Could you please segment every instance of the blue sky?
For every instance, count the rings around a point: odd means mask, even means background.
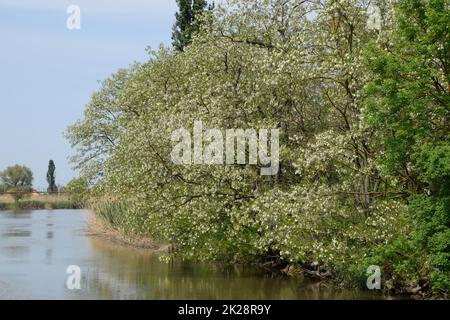
[[[57,183],[63,185],[76,176],[67,159],[74,152],[62,135],[66,128],[82,116],[83,110],[91,95],[99,86],[98,81],[106,78],[118,69],[126,67],[134,61],[143,61],[147,58],[145,48],[149,46],[156,48],[161,43],[170,44],[171,30],[176,9],[176,0],[0,0],[0,167],[0,171],[11,165],[20,164],[30,167],[34,173],[34,187],[41,189],[46,189],[45,176],[49,159],[53,159],[57,167]],[[67,30],[66,21],[69,16],[65,11],[70,4],[78,5],[81,10],[81,30]]]

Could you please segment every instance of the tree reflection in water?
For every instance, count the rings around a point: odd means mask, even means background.
[[[90,267],[85,279],[89,295],[98,296],[104,299],[240,299],[248,300],[252,299],[330,299],[381,298],[376,294],[350,290],[340,291],[322,284],[303,279],[289,278],[264,271],[254,267],[238,265],[234,266],[175,260],[168,263],[160,261],[159,256],[147,250],[134,248],[110,243],[102,239],[93,237],[89,240],[95,257],[95,266]]]

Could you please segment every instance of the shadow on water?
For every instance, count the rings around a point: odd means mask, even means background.
[[[246,299],[336,299],[379,299],[383,296],[366,292],[347,290],[337,291],[322,284],[304,279],[286,277],[266,272],[257,268],[239,265],[231,266],[175,260],[168,263],[161,262],[159,256],[143,250],[113,245],[101,239],[92,238],[90,243],[97,256],[98,262],[102,267],[93,269],[89,272],[87,280],[87,289],[92,293],[97,293],[106,299]]]

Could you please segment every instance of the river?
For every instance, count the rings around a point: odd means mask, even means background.
[[[104,239],[87,235],[86,230],[89,212],[82,210],[56,210],[52,211],[26,211],[16,212],[8,211],[0,212],[0,299],[195,299],[379,299],[384,298],[380,293],[354,290],[337,290],[330,286],[326,287],[310,280],[290,278],[272,274],[254,267],[234,266],[223,267],[213,264],[182,261],[162,262],[157,255],[146,250],[113,244]],[[81,270],[81,289],[69,290],[66,285],[68,277],[67,268],[72,265],[79,266]]]

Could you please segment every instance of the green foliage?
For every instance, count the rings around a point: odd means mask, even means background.
[[[77,209],[78,207],[77,205],[70,201],[65,200],[53,201],[41,201],[31,200],[27,200],[25,201],[21,201],[15,205],[14,205],[13,209],[16,210],[45,210],[43,209],[49,210],[72,209]]]
[[[448,292],[450,287],[450,203],[450,123],[449,60],[448,53],[450,49],[449,38],[450,13],[448,9],[448,2],[444,0],[421,1],[399,1],[397,8],[398,28],[394,33],[392,41],[375,45],[368,51],[368,60],[375,79],[365,88],[368,96],[365,110],[368,122],[380,130],[383,140],[383,154],[379,161],[387,173],[397,176],[399,181],[398,189],[410,195],[409,212],[412,221],[417,224],[413,233],[392,251],[390,246],[381,247],[378,251],[383,253],[378,260],[391,272],[393,278],[402,279],[408,282],[415,281],[418,285],[418,279],[411,279],[415,274],[430,281],[434,291]],[[392,252],[402,253],[407,256],[393,256]],[[415,267],[409,269],[404,266]]]
[[[198,16],[206,9],[207,5],[207,0],[177,0],[179,10],[176,14],[176,21],[173,27],[173,35],[172,33],[173,47],[179,52],[183,51],[185,46],[189,44],[192,40],[194,33],[198,31],[200,26]]]
[[[72,201],[68,200],[61,200],[57,201],[48,201],[44,202],[44,208],[48,210],[52,210],[71,209],[78,209],[82,208],[76,203]],[[27,206],[28,205],[24,204],[24,207],[27,208]]]
[[[124,87],[128,80],[135,72],[139,65],[133,65],[127,70],[120,70],[108,79],[102,82],[102,89],[93,94],[90,102],[85,109],[83,119],[69,127],[65,134],[66,138],[71,142],[71,146],[77,150],[77,154],[70,159],[76,166],[75,168],[81,170],[81,174],[88,179],[89,183],[102,177],[105,158],[113,152],[115,146],[118,142],[119,133],[124,130],[124,126],[134,118],[139,116],[138,105],[134,105],[128,101],[123,96],[126,92]]]
[[[450,197],[447,184],[446,195],[437,197],[421,195],[415,196],[412,200],[410,206],[410,211],[417,220],[417,228],[413,235],[413,239],[417,244],[416,248],[420,248],[423,255],[426,255],[431,274],[430,278],[434,291],[448,292],[450,289]]]
[[[448,25],[450,21],[450,16],[445,0],[425,1],[399,1],[398,10],[399,29],[393,34],[394,41],[373,45],[369,51],[368,60],[374,76],[373,80],[367,87],[366,115],[369,122],[384,132],[383,138],[386,151],[383,160],[384,166],[389,173],[398,173],[403,180],[413,188],[421,187],[421,181],[417,181],[419,173],[415,165],[422,148],[427,148],[427,143],[434,144],[446,141],[448,143],[450,129],[448,120],[450,97],[448,89],[449,77],[449,63],[448,59],[449,45]]]
[[[361,129],[358,94],[364,82],[366,71],[361,62],[362,44],[377,34],[363,28],[353,31],[341,13],[349,9],[355,20],[363,24],[367,17],[363,6],[335,3],[324,9],[307,4],[299,6],[292,2],[272,4],[266,1],[256,3],[243,1],[241,6],[217,7],[212,25],[199,31],[195,40],[181,54],[173,55],[165,49],[155,52],[146,64],[133,66],[130,72],[120,72],[107,81],[88,106],[84,119],[70,129],[69,139],[76,145],[81,145],[80,158],[88,158],[92,150],[99,151],[101,177],[95,188],[94,197],[110,196],[119,203],[127,201],[123,223],[158,238],[175,242],[183,255],[209,259],[245,259],[249,258],[276,259],[301,263],[318,262],[332,266],[344,265],[347,258],[359,261],[368,253],[369,244],[390,241],[396,234],[407,231],[407,224],[396,218],[405,208],[399,201],[377,200],[377,194],[389,191],[390,180],[381,178],[371,157],[377,138],[370,129]],[[258,166],[228,166],[184,167],[174,165],[170,158],[172,130],[188,126],[200,118],[210,127],[227,128],[282,128],[282,161],[279,175],[271,178],[261,177]],[[104,136],[95,130],[97,122],[107,133],[114,129],[114,145],[107,149],[98,149],[105,144]],[[306,16],[312,8],[319,12],[313,22]],[[113,117],[104,122],[104,114],[111,114],[111,106],[117,106]],[[99,209],[108,216],[115,217],[116,210]],[[337,18],[335,27],[330,26],[331,17]],[[335,49],[311,51],[311,47]],[[341,41],[349,37],[351,32],[354,42]],[[78,163],[83,171],[86,164],[82,161]]]
[[[373,249],[369,258],[366,259],[362,265],[355,270],[356,274],[364,275],[369,265],[376,265],[380,267],[382,271],[383,286],[387,289],[400,293],[407,293],[417,287],[421,288],[426,283],[429,272],[426,268],[426,261],[414,242],[404,237],[401,237],[392,243],[385,245],[380,245]],[[359,284],[361,287],[365,286],[366,278],[362,277]]]
[[[32,187],[33,175],[31,170],[25,166],[15,165],[16,166],[9,167],[2,172],[0,172],[0,180],[4,186],[4,190],[11,193],[11,195],[16,202],[17,202],[26,196],[26,194],[32,191]]]
[[[69,200],[78,206],[81,207],[85,206],[89,198],[90,191],[89,186],[88,180],[86,178],[80,177],[81,178],[76,178],[70,181],[65,188],[66,192],[67,192],[71,195],[69,195]]]
[[[12,167],[9,167],[0,173],[0,180],[2,181],[3,185],[9,188],[25,186],[26,187],[32,187],[33,175],[30,169],[24,166],[16,165]]]
[[[449,226],[450,216],[450,197],[440,198],[435,198],[423,195],[416,195],[411,200],[409,208],[410,219],[416,221],[416,226],[413,232],[407,237],[402,237],[390,244],[377,247],[363,265],[356,273],[362,274],[368,265],[377,265],[381,267],[386,287],[395,290],[400,293],[408,293],[417,288],[424,290],[430,288],[437,293],[449,292],[450,288],[450,230]]]
[[[128,210],[128,204],[123,201],[115,201],[109,198],[103,198],[94,200],[89,203],[89,207],[98,215],[102,218],[112,227],[119,230],[125,231],[132,230],[127,228],[126,214]]]
[[[29,196],[29,193],[32,192],[32,188],[28,186],[18,186],[16,187],[8,188],[7,191],[12,194],[11,195],[15,202],[17,202]]]
[[[48,192],[57,192],[58,190],[55,179],[55,173],[56,167],[53,160],[50,160],[49,162],[47,174],[46,179],[47,177],[48,187]]]
[[[208,25],[198,29],[190,44],[177,54],[164,48],[152,53],[148,62],[122,70],[105,81],[88,106],[83,119],[69,129],[68,138],[78,150],[75,162],[89,183],[96,182],[91,192],[93,210],[119,229],[141,233],[176,244],[179,255],[203,259],[275,261],[282,264],[314,265],[362,279],[368,262],[380,265],[388,277],[388,287],[423,285],[430,279],[435,290],[445,290],[446,263],[446,202],[443,191],[448,190],[448,93],[437,88],[448,88],[447,78],[433,65],[446,57],[440,50],[447,45],[440,37],[446,35],[438,25],[428,32],[421,27],[404,37],[401,25],[414,27],[416,13],[401,16],[388,1],[379,1],[383,8],[383,30],[368,29],[365,1],[352,0],[320,2],[230,0],[226,5],[217,6],[208,17]],[[172,148],[171,133],[178,128],[190,129],[195,120],[201,120],[209,128],[280,128],[281,152],[280,172],[274,177],[261,177],[259,165],[180,166],[173,163],[170,156]],[[437,9],[428,8],[425,15],[431,22],[446,19],[438,10],[443,2],[431,1]],[[419,8],[422,2],[413,1]]]
[[[18,202],[12,203],[0,203],[0,210],[42,210],[46,209],[46,210],[69,209],[79,209],[80,207],[75,203],[71,201],[64,200],[56,201],[45,201],[27,200],[23,200]]]

